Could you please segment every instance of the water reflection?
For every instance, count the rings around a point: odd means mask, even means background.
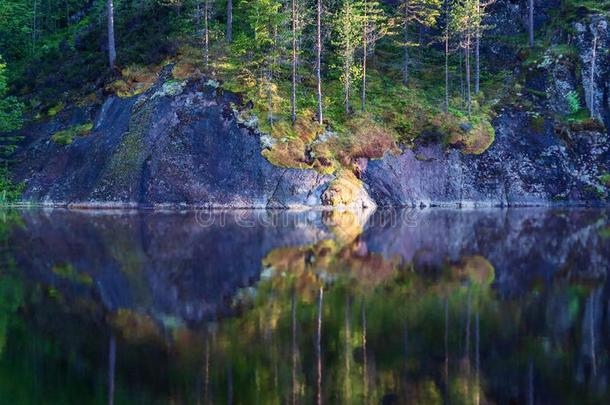
[[[347,212],[273,212],[191,213],[34,211],[0,213],[0,398],[9,398],[11,403],[367,403],[607,403],[610,398],[608,365],[610,292],[605,278],[610,265],[610,220],[607,212],[594,210],[380,211],[363,216]]]

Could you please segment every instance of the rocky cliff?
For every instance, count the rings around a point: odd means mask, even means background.
[[[318,205],[325,186],[332,178],[312,171],[282,168],[271,165],[262,155],[258,134],[240,125],[235,116],[233,106],[241,104],[239,97],[203,80],[181,81],[170,80],[166,71],[156,85],[143,94],[129,98],[109,97],[99,109],[76,109],[63,112],[54,120],[25,128],[26,145],[16,157],[15,177],[26,184],[24,199],[45,204],[83,206],[144,206],[159,207],[164,206],[278,208]],[[93,128],[86,136],[79,136],[67,145],[58,144],[50,139],[58,132],[92,121]]]
[[[215,82],[200,78],[181,81],[171,79],[170,68],[166,68],[155,85],[142,94],[128,98],[110,97],[99,107],[66,109],[49,121],[32,124],[23,130],[26,141],[15,157],[14,178],[25,185],[24,200],[50,205],[135,207],[290,208],[321,206],[345,199],[332,198],[334,177],[313,171],[273,166],[262,156],[261,133],[240,120],[240,112],[246,108],[239,95],[224,91]],[[549,205],[554,204],[606,204],[610,195],[610,141],[607,129],[610,125],[610,76],[608,18],[601,15],[584,16],[567,29],[557,33],[548,49],[528,63],[517,62],[527,56],[518,55],[518,48],[504,47],[490,39],[482,50],[504,63],[502,57],[512,61],[512,82],[507,83],[508,93],[498,104],[494,123],[495,143],[479,156],[462,153],[459,145],[447,146],[442,134],[422,134],[411,148],[403,148],[402,155],[388,154],[382,159],[360,164],[356,173],[364,183],[353,182],[352,199],[343,203],[352,208],[379,206]],[[494,16],[508,19],[504,24],[496,24],[494,35],[520,35],[523,30],[524,7],[520,2],[499,1]],[[536,24],[543,24],[548,20],[552,2],[543,2]],[[73,135],[68,142],[53,142],[58,133]],[[469,123],[463,123],[464,132],[469,132]],[[570,115],[580,115],[576,121]]]

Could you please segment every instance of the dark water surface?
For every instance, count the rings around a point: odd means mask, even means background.
[[[372,214],[244,211],[205,213],[105,212],[54,210],[0,211],[0,402],[10,404],[167,404],[241,403],[266,404],[404,403],[507,404],[610,403],[610,290],[606,276],[610,267],[610,212],[599,210],[498,209],[470,211],[438,210],[378,211]]]

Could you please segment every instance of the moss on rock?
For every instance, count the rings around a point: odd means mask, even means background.
[[[57,132],[51,136],[51,140],[56,143],[60,145],[68,145],[72,143],[77,137],[85,136],[89,134],[93,128],[93,124],[90,122],[87,123],[73,126],[67,129],[63,130]]]

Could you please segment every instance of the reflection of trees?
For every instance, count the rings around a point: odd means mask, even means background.
[[[482,256],[465,256],[457,260],[440,260],[441,265],[406,263],[371,253],[360,236],[345,232],[343,240],[325,240],[313,245],[273,250],[263,260],[264,273],[259,284],[235,304],[238,316],[202,326],[155,322],[154,315],[123,309],[107,313],[88,302],[70,300],[70,296],[55,298],[42,292],[43,298],[22,297],[17,301],[31,313],[52,314],[53,324],[39,325],[18,329],[10,322],[6,322],[12,333],[3,332],[0,336],[14,336],[7,347],[18,339],[30,342],[16,357],[29,356],[37,361],[19,365],[0,357],[0,388],[12,384],[34,392],[35,364],[67,364],[71,384],[78,380],[78,373],[89,375],[108,368],[99,385],[108,388],[117,403],[129,402],[125,392],[136,391],[149,402],[200,403],[250,403],[281,404],[390,402],[479,404],[538,401],[540,393],[558,393],[551,401],[605,402],[607,398],[608,357],[605,333],[608,327],[608,287],[594,283],[569,283],[559,279],[550,284],[539,283],[518,299],[499,298],[491,286],[496,274],[491,263]],[[69,396],[85,403],[103,390],[95,386]],[[51,400],[60,397],[67,384],[45,384],[45,392]],[[109,345],[108,336],[95,336],[100,324],[111,327],[117,340]],[[13,304],[0,304],[0,318],[17,319]],[[42,402],[32,394],[31,403]],[[71,275],[66,267],[61,274]],[[0,289],[6,281],[0,277]]]

